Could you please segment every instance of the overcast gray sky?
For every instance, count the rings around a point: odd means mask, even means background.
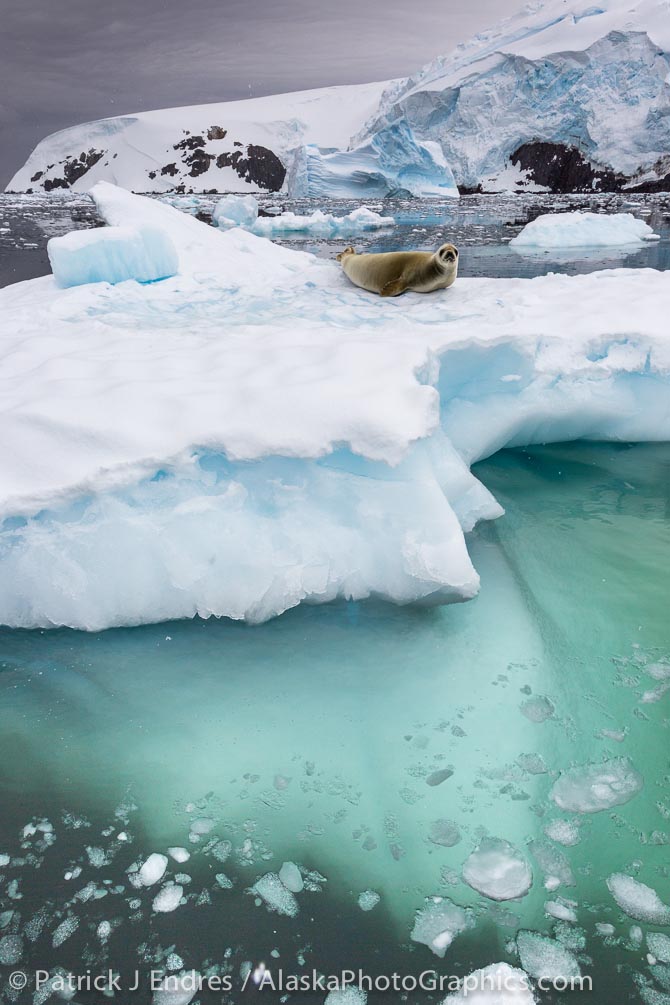
[[[38,141],[47,134],[78,122],[153,108],[233,99],[338,83],[371,81],[410,74],[424,63],[522,6],[522,0],[303,0],[25,0],[0,0],[0,189],[4,187]]]

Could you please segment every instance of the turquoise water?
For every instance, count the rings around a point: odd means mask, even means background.
[[[36,914],[44,924],[34,941],[26,938],[22,963],[34,967],[162,967],[172,947],[186,967],[238,969],[244,961],[280,962],[291,973],[315,966],[328,973],[354,965],[374,974],[432,968],[458,975],[502,959],[517,963],[511,942],[519,926],[551,934],[557,923],[543,913],[545,901],[560,896],[576,901],[577,925],[559,922],[557,932],[594,980],[591,1002],[655,1001],[645,982],[661,990],[666,971],[650,965],[604,883],[611,871],[628,872],[670,901],[670,795],[669,696],[648,694],[659,684],[647,671],[670,657],[670,445],[568,445],[503,452],[475,469],[506,509],[506,516],[470,534],[469,547],[482,581],[481,594],[471,603],[426,611],[363,603],[300,608],[262,626],[194,621],[86,635],[70,631],[0,633],[0,851],[15,857],[3,872],[1,911],[14,910],[4,930],[19,933]],[[595,814],[562,814],[547,796],[558,771],[575,764],[628,755],[645,778],[644,790],[626,804]],[[522,850],[534,867],[534,887],[522,901],[497,905],[479,896],[459,879],[463,861],[484,834],[506,839]],[[474,908],[476,925],[456,939],[443,960],[409,939],[415,911],[433,893]],[[173,844],[193,853],[183,866],[171,861],[169,876],[185,871],[184,903],[169,915],[150,912],[157,887],[135,891],[126,869]],[[287,859],[317,873],[294,918],[270,913],[244,891]],[[576,819],[581,840],[574,847],[549,846],[563,853],[573,882],[550,894],[543,887],[545,872],[529,847],[550,820]],[[435,821],[448,819],[461,837],[451,848],[431,841]],[[53,825],[56,841],[39,832],[20,841],[23,825],[43,817]],[[61,946],[52,947],[53,930],[73,916],[79,927]],[[223,866],[207,847],[213,834],[233,844]],[[356,898],[368,888],[382,896],[374,911],[362,912]],[[194,819],[212,829],[196,843],[188,838]],[[112,922],[112,935],[102,943],[96,932],[100,920]],[[91,881],[102,896],[72,898]],[[599,921],[615,925],[611,938],[595,932]],[[224,871],[233,889],[221,889],[214,876]],[[416,994],[410,1001],[439,1000],[444,995]]]

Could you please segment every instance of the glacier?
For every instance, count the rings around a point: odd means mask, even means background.
[[[336,263],[275,245],[238,227],[224,232],[161,203],[100,182],[91,193],[109,226],[155,227],[167,234],[178,254],[179,274],[155,284],[98,282],[61,290],[50,276],[0,290],[4,356],[0,450],[0,623],[23,627],[65,625],[90,630],[200,615],[262,621],[300,603],[375,596],[400,604],[463,601],[476,595],[480,582],[464,538],[477,522],[502,516],[502,508],[470,471],[470,465],[504,447],[572,439],[661,440],[670,438],[670,350],[666,320],[670,273],[617,269],[575,277],[552,275],[530,280],[461,279],[443,296],[408,295],[389,303],[350,285]]]
[[[538,0],[403,79],[316,89],[238,101],[134,113],[70,127],[42,140],[8,184],[8,191],[84,191],[102,179],[136,191],[176,192],[281,192],[294,196],[364,198],[403,195],[457,196],[460,190],[565,192],[670,190],[670,23],[667,0]]]

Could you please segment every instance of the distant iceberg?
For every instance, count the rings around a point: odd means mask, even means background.
[[[243,196],[228,195],[221,199],[213,209],[212,220],[223,230],[237,225],[260,236],[271,237],[294,233],[322,237],[352,236],[369,231],[394,226],[394,217],[384,216],[362,205],[344,216],[338,216],[318,210],[306,215],[284,212],[271,216],[259,216],[259,205],[253,196]]]
[[[670,347],[667,336],[670,272],[616,269],[584,276],[550,275],[534,279],[460,279],[446,292],[387,301],[352,286],[336,263],[277,245],[237,227],[222,231],[162,203],[101,183],[91,193],[110,227],[155,227],[168,235],[179,257],[179,274],[160,283],[98,282],[61,290],[51,275],[0,290],[6,352],[1,389],[6,406],[0,421],[0,623],[24,627],[66,625],[90,630],[200,615],[262,621],[300,603],[375,596],[397,603],[443,603],[470,599],[480,586],[464,537],[479,521],[500,517],[502,509],[469,467],[502,447],[574,439],[662,440],[670,438]]]

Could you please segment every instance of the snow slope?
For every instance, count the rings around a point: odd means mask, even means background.
[[[60,290],[50,276],[0,290],[2,356],[0,439],[0,623],[25,626],[64,624],[90,629],[202,614],[262,620],[302,601],[377,595],[399,602],[467,600],[479,589],[463,536],[477,521],[501,515],[499,505],[469,471],[470,464],[504,446],[576,438],[658,440],[670,437],[670,348],[666,321],[670,274],[647,270],[615,270],[578,277],[552,275],[532,280],[460,280],[444,294],[383,300],[350,285],[337,264],[286,249],[237,228],[224,233],[161,203],[100,183],[92,193],[108,224],[163,228],[179,255],[179,274],[157,283],[100,283]]]
[[[14,191],[33,187],[86,189],[102,178],[134,190],[289,191],[291,195],[381,196],[402,188],[418,195],[456,194],[455,185],[490,189],[530,187],[555,191],[607,190],[636,185],[670,188],[670,0],[535,0],[515,15],[432,62],[410,78],[370,84],[333,87],[241,101],[145,112],[75,126],[44,139],[7,186]]]

